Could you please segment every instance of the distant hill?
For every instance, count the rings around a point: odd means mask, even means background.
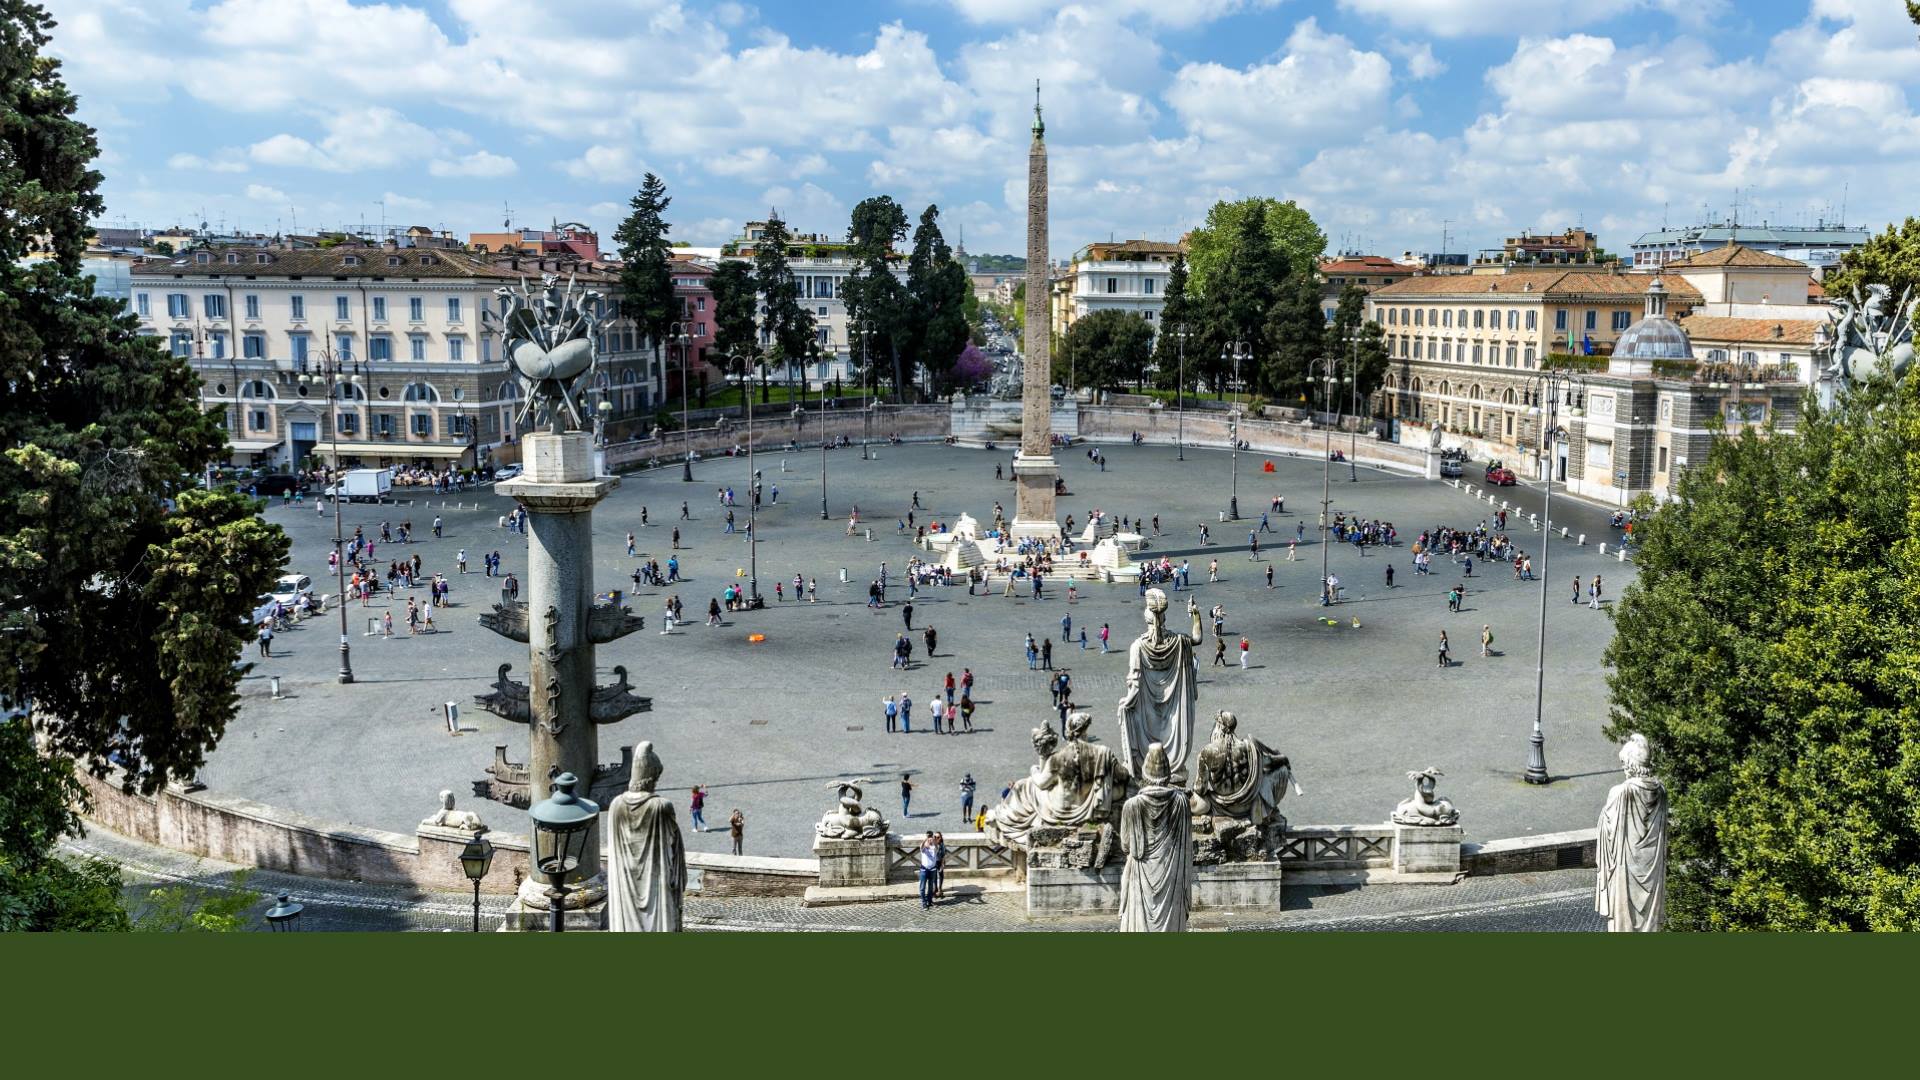
[[[969,253],[968,261],[977,264],[977,272],[989,273],[1025,272],[1026,260],[1023,256],[982,254],[976,255]]]

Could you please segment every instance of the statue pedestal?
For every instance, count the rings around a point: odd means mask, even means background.
[[[607,921],[606,884],[604,876],[597,875],[593,878],[569,885],[562,917],[566,932],[605,930]],[[514,903],[510,906],[504,918],[502,929],[511,931],[542,932],[551,930],[552,914],[544,883],[528,878],[522,882]]]
[[[1095,914],[1117,914],[1120,904],[1120,888],[1123,860],[1117,856],[1103,868],[1034,865],[1033,859],[1042,852],[1030,853],[1026,881],[1027,913],[1029,917],[1052,917]]]
[[[1016,456],[1012,467],[1017,486],[1015,518],[1008,531],[1015,540],[1029,538],[1052,539],[1062,537],[1062,531],[1055,512],[1056,499],[1055,485],[1059,475],[1059,465],[1051,455],[1032,455],[1022,452]]]
[[[1451,880],[1461,873],[1462,826],[1420,826],[1394,825],[1395,834],[1393,870],[1398,877],[1423,877]]]
[[[1192,891],[1192,906],[1194,910],[1260,911],[1279,912],[1282,908],[1282,865],[1279,861],[1218,863],[1197,866]]]
[[[819,888],[877,887],[887,885],[889,854],[889,841],[886,836],[856,839],[831,839],[817,836],[813,845],[813,852],[819,863]]]

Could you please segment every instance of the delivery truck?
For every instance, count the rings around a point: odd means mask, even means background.
[[[343,496],[349,501],[380,501],[388,496],[392,486],[393,474],[391,469],[353,469],[345,473],[338,483],[328,486],[323,493],[326,497],[337,499]]]

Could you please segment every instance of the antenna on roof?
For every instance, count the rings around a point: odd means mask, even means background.
[[[503,200],[503,222],[502,229],[511,230],[512,226],[512,213],[510,205]]]

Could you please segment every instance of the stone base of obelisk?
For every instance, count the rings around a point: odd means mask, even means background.
[[[1016,456],[1013,467],[1016,484],[1016,515],[1008,530],[1015,540],[1028,538],[1055,539],[1063,536],[1055,510],[1056,486],[1059,475],[1059,465],[1051,455],[1032,456],[1022,452]]]
[[[607,886],[604,876],[598,876],[571,885],[564,901],[562,916],[565,931],[570,932],[605,930],[607,917]],[[551,931],[552,911],[545,884],[529,878],[522,882],[515,899],[506,912],[501,929],[509,931],[542,932]]]

